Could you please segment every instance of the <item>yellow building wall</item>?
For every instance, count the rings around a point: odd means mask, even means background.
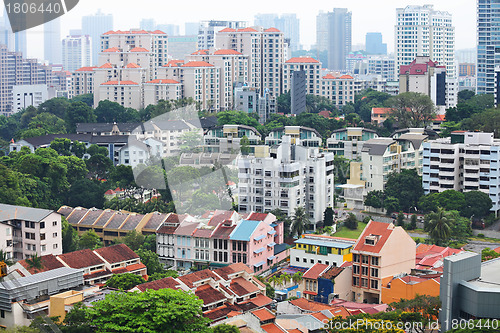
[[[83,292],[71,291],[66,292],[55,295],[50,297],[49,308],[49,317],[59,317],[59,322],[63,321],[66,315],[65,305],[71,305],[83,301]]]
[[[432,279],[415,284],[407,284],[400,279],[396,279],[391,282],[391,287],[387,289],[386,284],[382,287],[381,298],[381,302],[387,304],[398,301],[401,299],[413,299],[418,295],[439,296],[440,292],[440,284],[436,281]]]

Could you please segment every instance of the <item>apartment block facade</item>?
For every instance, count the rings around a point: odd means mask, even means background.
[[[440,65],[446,67],[446,75],[451,78],[456,78],[455,59],[455,29],[452,23],[452,15],[448,12],[435,10],[433,5],[409,5],[404,8],[396,8],[395,40],[396,72],[400,73],[400,66],[409,64],[418,56],[428,56]]]
[[[351,251],[355,241],[348,239],[322,235],[304,234],[294,242],[295,246],[290,251],[290,264],[297,267],[310,268],[317,264],[321,264],[329,266],[340,267],[343,263],[352,261]]]
[[[322,138],[320,134],[317,130],[311,128],[300,126],[285,126],[283,127],[277,128],[271,131],[265,139],[265,144],[271,146],[276,145],[280,145],[283,141],[283,137],[287,136],[291,138],[291,144],[298,144],[304,147],[322,147]]]
[[[239,173],[238,202],[240,212],[262,212],[274,209],[279,209],[289,216],[293,216],[296,207],[304,207],[310,220],[314,227],[323,220],[323,213],[325,209],[333,204],[334,181],[333,176],[333,153],[320,153],[318,148],[307,148],[300,145],[300,139],[293,145],[290,137],[285,135],[281,144],[277,148],[264,146],[261,152],[257,148],[254,156],[244,157],[238,160]]]
[[[251,147],[245,147],[249,150],[243,153],[253,153],[254,151],[252,147],[260,144],[261,139],[261,135],[254,127],[243,125],[237,125],[227,124],[222,126],[209,129],[206,131],[203,137],[203,150],[206,152],[234,152],[238,153],[241,149],[241,141],[245,136],[248,140],[248,145]]]
[[[451,133],[451,137],[430,141],[423,144],[423,186],[425,193],[436,193],[451,189],[459,191],[480,191],[489,195],[493,204],[491,211],[496,212],[500,209],[500,175],[498,169],[500,161],[500,142],[493,137],[493,133],[471,132],[456,131]]]
[[[62,234],[61,215],[54,211],[34,208],[10,205],[4,204],[0,204],[0,220],[2,232],[0,239],[0,248],[6,255],[7,259],[18,260],[26,259],[38,254],[39,256],[50,254],[58,255],[62,253]]]
[[[305,84],[306,90],[306,94],[316,95],[320,95],[320,82],[319,84],[320,77],[321,63],[317,60],[311,57],[293,57],[286,61],[283,65],[283,87],[282,92],[285,93],[290,91],[292,87],[292,76],[293,72],[298,71],[304,71],[306,80]]]
[[[333,152],[334,155],[341,156],[348,159],[355,160],[361,157],[361,154],[364,142],[371,139],[378,138],[376,131],[369,129],[357,127],[348,127],[342,129],[334,130],[330,138],[327,139],[327,148],[329,152]]]

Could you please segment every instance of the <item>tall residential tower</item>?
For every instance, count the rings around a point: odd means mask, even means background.
[[[494,93],[495,89],[495,66],[500,65],[500,30],[498,30],[498,26],[500,19],[500,2],[497,0],[477,0],[477,70],[476,74],[477,84],[476,92],[479,94]]]

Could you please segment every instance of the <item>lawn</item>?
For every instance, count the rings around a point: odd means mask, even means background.
[[[344,226],[339,229],[333,236],[336,237],[340,237],[353,239],[357,239],[361,234],[367,224],[362,222],[358,222],[358,228],[355,230],[351,230]]]

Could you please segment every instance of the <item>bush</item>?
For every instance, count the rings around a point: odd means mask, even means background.
[[[485,238],[485,235],[481,233],[480,233],[476,236],[479,238]]]
[[[353,213],[349,213],[349,215],[344,222],[344,225],[348,228],[352,230],[356,230],[358,227],[358,221],[356,217]]]

